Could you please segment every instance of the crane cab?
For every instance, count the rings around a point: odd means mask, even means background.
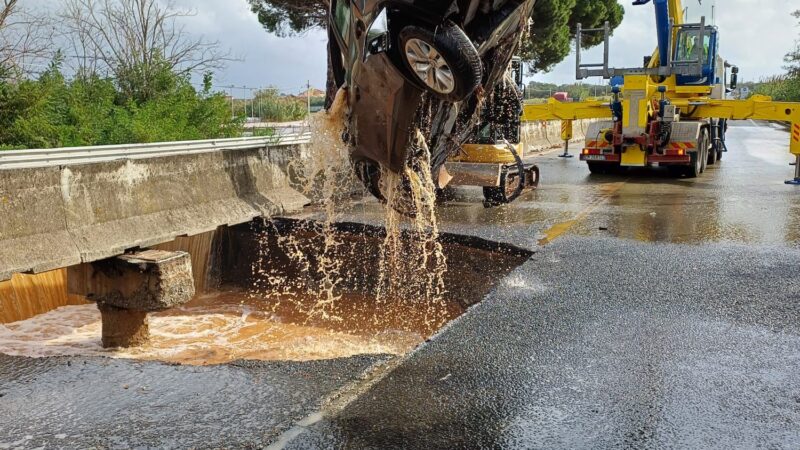
[[[705,26],[705,23],[681,25],[677,27],[672,64],[675,69],[677,86],[712,86],[719,83],[717,69],[719,48],[718,29],[713,26]]]

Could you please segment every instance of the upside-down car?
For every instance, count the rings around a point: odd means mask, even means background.
[[[535,0],[331,0],[329,12],[329,42],[333,75],[337,88],[347,89],[347,119],[345,137],[357,175],[373,195],[383,200],[380,181],[381,166],[395,173],[402,173],[409,157],[411,134],[420,129],[428,144],[433,179],[439,188],[446,184],[448,177],[443,168],[445,162],[473,135],[480,120],[482,103],[501,83],[518,48],[521,35],[528,25]]]

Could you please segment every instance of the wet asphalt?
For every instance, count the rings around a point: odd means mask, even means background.
[[[800,190],[782,183],[791,173],[787,132],[769,124],[743,122],[732,125],[723,161],[697,180],[673,179],[660,171],[635,171],[619,176],[590,176],[582,163],[548,154],[535,159],[542,169],[543,186],[508,208],[483,209],[477,190],[461,190],[441,211],[444,231],[475,235],[538,250],[532,259],[498,283],[486,299],[383,374],[368,368],[387,359],[380,356],[311,363],[244,363],[204,368],[86,358],[31,359],[0,357],[0,448],[22,448],[262,447],[271,443],[294,448],[800,448]],[[377,222],[379,208],[369,202],[357,207],[352,220]],[[344,387],[360,384],[351,401],[324,402]]]
[[[34,359],[0,355],[0,449],[19,448],[259,448],[276,439],[298,421],[320,409],[323,401],[387,360],[387,356],[362,356],[339,360],[308,362],[263,362],[245,361],[219,366],[195,367],[102,358],[69,357]]]

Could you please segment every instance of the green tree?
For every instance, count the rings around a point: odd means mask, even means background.
[[[782,76],[776,76],[763,80],[755,87],[754,92],[758,94],[770,96],[775,100],[782,101],[800,101],[800,39],[795,41],[795,48],[785,56],[786,67],[787,73]],[[795,18],[800,19],[800,9],[792,13]]]
[[[582,23],[587,29],[599,27],[608,20],[613,31],[621,22],[624,14],[622,6],[615,0],[537,0],[532,17],[534,23],[529,33],[524,39],[521,54],[531,65],[532,69],[538,71],[547,71],[569,55],[571,43],[578,23]],[[268,32],[283,36],[304,31],[311,28],[325,26],[326,10],[328,4],[326,0],[247,0],[260,22]],[[594,36],[584,41],[587,48],[602,42],[602,36]]]
[[[311,28],[320,28],[325,27],[326,21],[328,2],[324,0],[248,0],[252,11],[257,15],[259,21],[268,32],[281,36],[285,36],[304,31]]]
[[[612,30],[616,29],[622,21],[624,14],[622,6],[615,0],[546,0],[536,2],[533,14],[533,25],[528,36],[522,41],[521,56],[529,63],[534,71],[549,71],[555,65],[562,61],[569,55],[577,26],[580,22],[584,28],[600,28],[607,20]],[[585,35],[583,43],[584,48],[590,48],[602,42],[603,38],[601,34]]]

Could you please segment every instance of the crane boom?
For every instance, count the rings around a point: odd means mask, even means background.
[[[674,52],[677,30],[673,27],[683,25],[684,21],[682,0],[654,0],[656,19],[656,23],[658,42],[658,47],[654,52],[648,68],[663,67],[667,65],[669,60],[669,53]],[[646,4],[649,0],[646,1],[633,3],[636,5]]]

